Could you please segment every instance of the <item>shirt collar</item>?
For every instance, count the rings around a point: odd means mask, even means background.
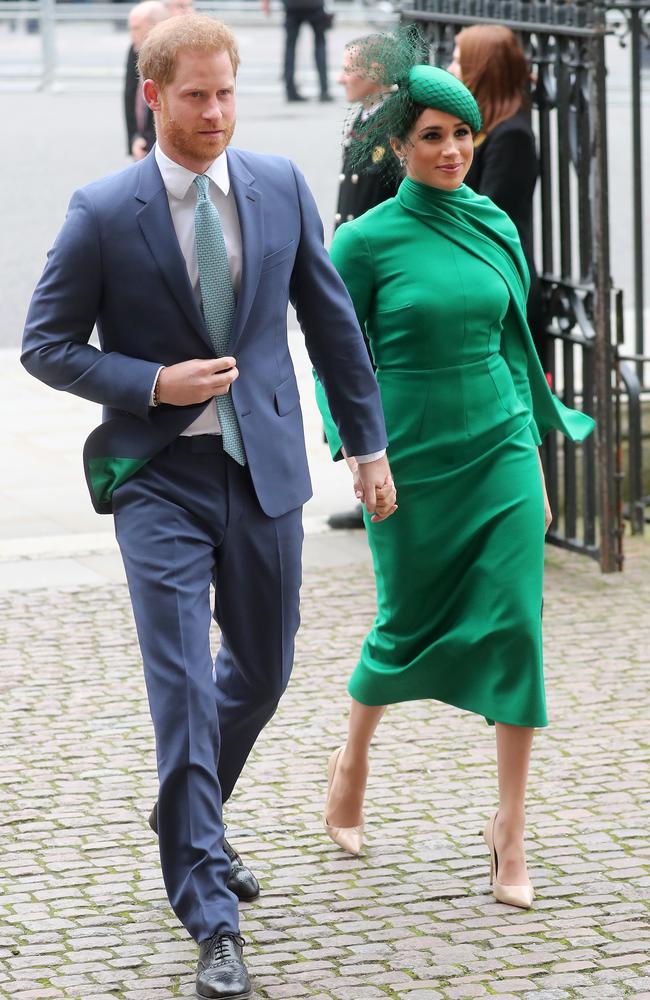
[[[154,147],[155,159],[161,173],[164,185],[168,193],[180,200],[184,199],[192,185],[196,174],[170,158],[163,152],[157,142]],[[221,191],[224,195],[228,195],[230,188],[230,181],[226,150],[212,162],[212,163],[205,173]]]

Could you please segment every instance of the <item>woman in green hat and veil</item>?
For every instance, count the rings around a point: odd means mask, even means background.
[[[462,184],[472,161],[474,136],[482,126],[479,109],[469,90],[447,71],[417,63],[416,44],[387,35],[396,85],[377,116],[377,129],[387,136],[404,175],[397,196],[338,229],[331,248],[331,258],[344,280],[372,350],[388,429],[388,452],[400,508],[384,523],[366,522],[377,582],[377,616],[348,685],[352,701],[347,742],[330,759],[324,825],[332,840],[354,855],[362,849],[364,796],[371,739],[387,704],[432,698],[478,714],[495,724],[498,766],[498,809],[486,823],[493,891],[497,900],[527,908],[533,899],[524,853],[525,793],[534,729],[547,725],[543,674],[541,622],[544,536],[551,520],[538,450],[543,435],[553,427],[577,442],[592,432],[592,418],[567,408],[551,394],[525,322],[529,275],[514,224],[489,200]],[[341,457],[341,440],[327,404],[327,387],[317,383],[317,394],[333,457]],[[395,67],[400,44],[404,54],[401,71]]]

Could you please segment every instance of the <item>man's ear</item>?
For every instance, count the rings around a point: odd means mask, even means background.
[[[146,102],[150,109],[155,112],[160,110],[160,91],[156,83],[150,79],[146,79],[143,84],[143,95]]]

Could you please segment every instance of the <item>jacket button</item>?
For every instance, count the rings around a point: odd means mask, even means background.
[[[341,214],[342,213],[336,213],[334,217],[335,221],[336,222],[340,222],[342,217]]]
[[[346,218],[346,221],[351,221],[355,218],[353,214],[348,214]]]
[[[353,184],[357,184],[359,179],[359,175],[355,173],[351,177],[351,181]]]
[[[339,176],[339,182],[340,182],[344,181],[346,177],[345,173],[340,173]]]

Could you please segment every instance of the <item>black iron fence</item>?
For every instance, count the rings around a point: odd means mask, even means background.
[[[490,0],[405,0],[400,9],[403,22],[417,23],[428,41],[430,62],[448,65],[459,29],[477,22],[503,22],[518,33],[530,59],[534,81],[531,96],[533,123],[538,138],[541,171],[539,189],[539,268],[544,290],[546,330],[552,344],[549,365],[554,389],[567,405],[581,408],[597,418],[597,433],[580,446],[549,434],[544,457],[549,496],[555,515],[548,540],[597,558],[604,572],[623,568],[623,481],[625,477],[633,530],[643,531],[641,402],[644,362],[648,350],[644,337],[644,265],[641,60],[642,47],[650,41],[650,2],[625,2]],[[631,144],[623,159],[632,162],[634,305],[634,350],[627,358],[620,347],[623,311],[620,293],[614,292],[610,266],[607,131],[607,94],[606,37],[615,32],[630,51]],[[628,474],[623,467],[622,425],[626,422]]]

